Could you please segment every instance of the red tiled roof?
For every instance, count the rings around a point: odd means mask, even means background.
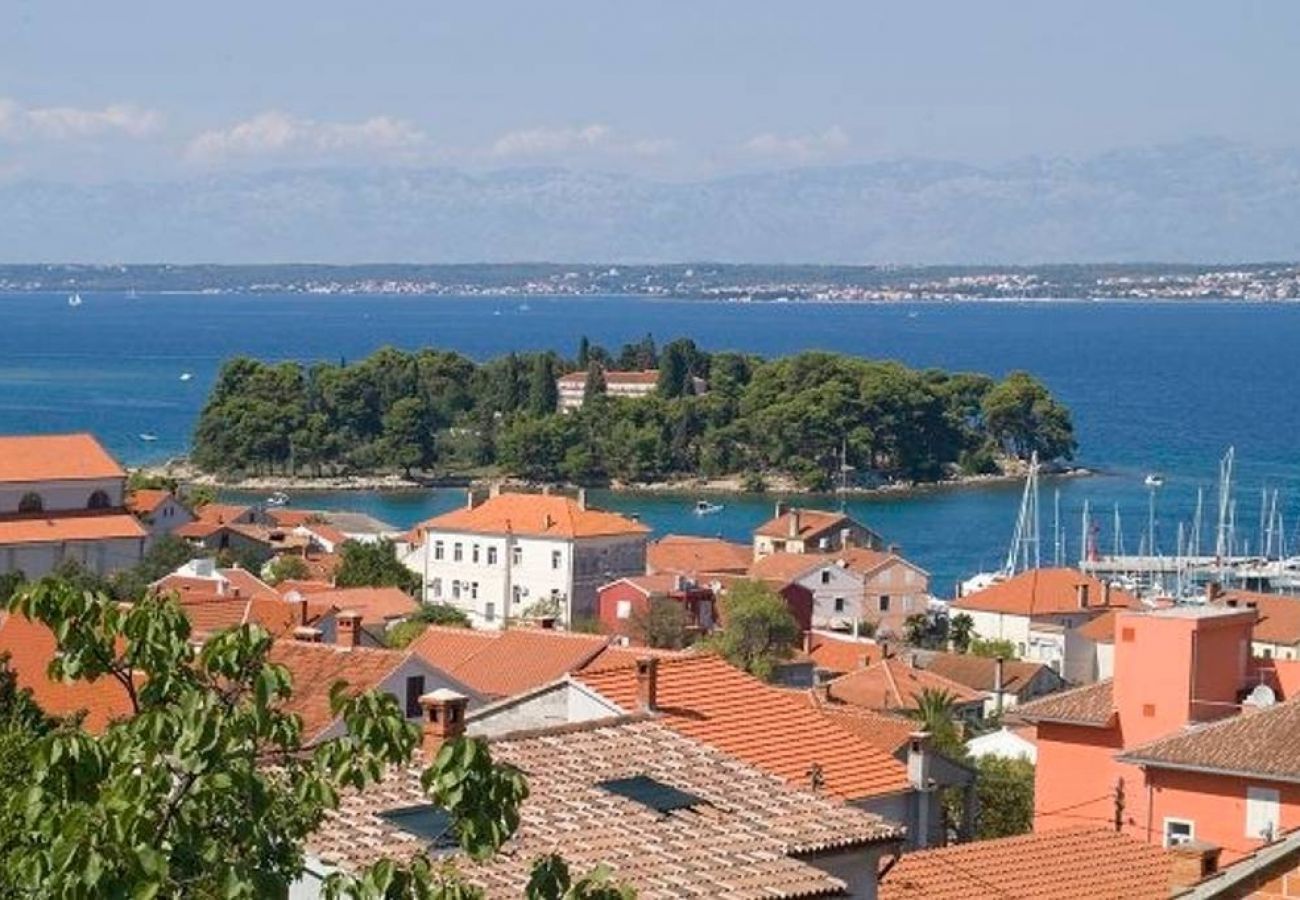
[[[997,659],[968,654],[946,653],[931,654],[925,662],[925,670],[966,686],[974,691],[991,692],[996,688]],[[1045,663],[1009,659],[1003,661],[1002,691],[1009,693],[1017,693],[1024,689],[1045,670],[1052,671]]]
[[[365,624],[379,624],[409,616],[418,610],[419,604],[398,587],[359,587],[308,593],[310,602],[319,605],[328,605],[340,610],[349,609],[360,613]]]
[[[254,597],[271,600],[281,601],[280,594],[247,570],[233,567],[217,569],[211,578],[170,573],[152,584],[158,592],[176,592],[183,601],[188,594],[238,597],[247,598]]]
[[[336,546],[345,542],[348,540],[347,535],[336,527],[326,524],[313,523],[300,526],[319,538]]]
[[[125,506],[129,511],[138,515],[147,515],[153,512],[167,499],[173,496],[170,491],[159,489],[139,489],[127,493],[125,500]]]
[[[282,507],[273,507],[266,510],[266,515],[275,525],[285,528],[293,528],[307,523],[321,515],[317,511]]]
[[[113,512],[104,513],[86,512],[68,515],[35,516],[0,520],[0,545],[141,538],[147,537],[147,533],[136,518],[129,513]]]
[[[880,882],[879,900],[982,900],[994,897],[1021,900],[1159,900],[1170,897],[1173,856],[1166,850],[1111,830],[1087,827],[1069,828],[906,853]]]
[[[408,658],[408,652],[374,648],[344,648],[331,644],[281,640],[273,642],[269,655],[269,661],[285,666],[292,677],[292,698],[282,707],[288,712],[295,713],[302,718],[304,743],[308,743],[318,738],[336,720],[330,705],[330,691],[335,681],[346,681],[350,694],[356,694],[376,688]]]
[[[807,786],[814,766],[820,770],[826,792],[850,800],[905,791],[909,787],[904,766],[876,746],[826,720],[800,696],[765,683],[710,655],[661,660],[658,668],[657,709],[661,721],[678,731],[796,785]],[[625,710],[634,711],[637,706],[637,684],[634,666],[580,672],[573,677]]]
[[[667,535],[647,545],[647,570],[652,573],[675,573],[694,577],[709,573],[745,573],[754,559],[751,547],[718,539],[680,535]]]
[[[1088,586],[1087,602],[1089,610],[1103,610],[1108,608],[1105,602],[1106,586],[1100,580],[1071,568],[1041,568],[1027,571],[1001,582],[953,601],[951,609],[997,612],[1026,616],[1062,614],[1079,611],[1077,585]],[[1109,607],[1139,608],[1141,604],[1131,595],[1118,589],[1111,589]]]
[[[295,592],[303,595],[336,590],[332,582],[321,580],[309,580],[287,579],[275,585],[275,589],[283,598]]]
[[[180,600],[181,608],[190,622],[194,636],[201,638],[209,637],[217,632],[245,624],[258,624],[276,638],[288,635],[299,623],[300,611],[296,605],[282,600],[271,600],[254,597],[228,596],[195,593],[183,595]],[[309,613],[309,623],[319,617]]]
[[[876,710],[914,710],[918,708],[918,698],[925,689],[947,692],[957,704],[983,702],[983,695],[964,685],[923,669],[916,668],[898,657],[889,657],[862,669],[839,677],[827,683],[830,698],[844,703]]]
[[[1263,709],[1244,709],[1237,715],[1189,728],[1126,751],[1120,758],[1147,766],[1206,770],[1261,779],[1273,778],[1293,781],[1300,778],[1300,742],[1295,738],[1300,732],[1300,700],[1293,700]]]
[[[1101,644],[1114,644],[1116,611],[1108,610],[1077,629],[1077,634],[1086,639]]]
[[[666,595],[674,592],[689,589],[680,580],[681,576],[665,573],[651,575],[629,576],[601,586],[601,590],[614,584],[625,583],[634,587],[645,596]]]
[[[767,555],[751,564],[748,574],[752,578],[787,584],[825,566],[837,566],[837,557],[831,554],[776,552]]]
[[[1300,645],[1300,597],[1242,591],[1228,591],[1217,602],[1222,605],[1243,607],[1253,603],[1259,616],[1253,628],[1252,639],[1257,642],[1291,646]]]
[[[836,673],[845,673],[864,668],[880,659],[882,652],[881,646],[873,641],[855,640],[850,637],[839,637],[822,632],[813,631],[810,635],[810,646],[808,654],[817,668]]]
[[[604,636],[525,628],[488,631],[432,626],[411,644],[409,649],[430,664],[444,671],[479,693],[493,697],[507,697],[553,681],[586,665],[608,645],[609,638]]]
[[[419,527],[442,531],[488,534],[507,534],[555,537],[564,539],[648,533],[650,529],[642,524],[615,513],[582,507],[576,500],[558,495],[504,493],[488,499],[473,508],[461,508],[426,521]]]
[[[1092,684],[1042,697],[1016,707],[1015,711],[1018,716],[1029,721],[1042,721],[1098,727],[1108,727],[1115,715],[1111,680],[1106,680]]]
[[[241,505],[214,503],[209,503],[195,510],[197,521],[205,523],[218,525],[232,522],[248,514],[250,507],[246,505]]]
[[[911,734],[918,731],[920,727],[916,721],[902,716],[840,703],[827,703],[820,700],[814,691],[804,692],[810,705],[830,722],[866,740],[891,755],[908,743]]]
[[[756,535],[780,538],[790,537],[791,518],[797,513],[799,518],[798,538],[807,540],[852,521],[845,513],[808,509],[797,509],[788,511],[760,525],[755,531]]]
[[[125,471],[109,454],[95,437],[87,433],[57,435],[0,436],[0,482],[15,483],[122,478],[126,476]]]
[[[49,715],[66,716],[85,711],[84,728],[93,734],[102,733],[112,720],[131,716],[133,708],[127,692],[118,681],[105,676],[94,681],[76,680],[67,682],[51,680],[46,672],[57,651],[57,642],[53,632],[43,625],[17,615],[8,615],[0,619],[0,656],[8,654],[10,668],[16,675],[19,688],[31,689],[33,698],[39,707]]]

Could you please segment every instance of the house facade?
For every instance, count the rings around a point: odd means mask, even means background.
[[[597,615],[597,588],[617,578],[644,574],[648,527],[625,517],[587,507],[584,493],[576,499],[555,495],[501,493],[480,502],[471,491],[465,507],[418,525],[418,544],[403,558],[406,565],[422,576],[424,601],[452,604],[466,613],[476,627],[500,628],[513,618],[553,618],[567,624]]]
[[[777,501],[773,517],[755,529],[753,536],[754,559],[777,552],[798,553],[831,552],[853,547],[872,549],[884,549],[884,541],[876,532],[842,512],[838,512],[790,507],[783,501]]]
[[[653,600],[664,600],[680,605],[685,632],[690,635],[706,634],[713,628],[715,621],[714,605],[715,597],[712,590],[697,585],[682,575],[645,575],[622,578],[602,586],[598,591],[598,615],[602,633],[615,636],[628,643],[645,644],[645,623]]]
[[[151,541],[195,520],[194,514],[170,491],[158,489],[141,489],[129,493],[126,498],[126,508],[134,514],[149,534]]]
[[[860,574],[850,569],[834,554],[812,553],[794,553],[783,551],[762,555],[751,566],[748,574],[752,578],[781,586],[792,584],[802,588],[811,598],[811,627],[816,628],[855,631],[864,618],[863,578]]]
[[[605,382],[605,394],[610,397],[636,399],[647,397],[655,393],[658,385],[659,371],[654,369],[642,370],[604,370],[603,375]],[[566,374],[557,379],[558,411],[566,412],[581,408],[586,394],[587,372],[580,371]],[[699,376],[692,376],[693,393],[700,396],[707,391],[707,383]]]
[[[91,434],[0,437],[0,573],[19,572],[32,579],[42,577],[66,562],[72,561],[101,576],[139,563],[150,534],[126,508],[126,473]]]

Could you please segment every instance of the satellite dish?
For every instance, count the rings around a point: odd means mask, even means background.
[[[1261,709],[1269,708],[1275,705],[1277,701],[1275,692],[1272,688],[1265,684],[1261,683],[1254,687],[1245,700],[1245,704]]]

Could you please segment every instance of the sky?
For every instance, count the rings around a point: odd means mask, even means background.
[[[986,163],[1032,156],[1082,157],[1112,150],[1219,136],[1262,147],[1300,146],[1300,85],[1293,54],[1300,41],[1300,5],[1293,0],[1214,2],[1195,0],[1004,2],[790,2],[699,0],[461,3],[335,0],[223,0],[217,3],[80,0],[5,0],[0,5],[0,178],[82,182],[200,177],[233,171],[319,165],[446,166],[471,169],[547,166],[628,173],[661,180],[693,180],[768,169],[920,157]]]

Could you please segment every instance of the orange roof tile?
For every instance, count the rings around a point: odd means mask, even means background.
[[[897,562],[928,576],[928,572],[895,552],[877,550],[859,547],[849,547],[835,554],[852,570],[866,575],[888,564]]]
[[[304,743],[318,738],[336,720],[330,705],[330,691],[334,683],[341,680],[347,682],[349,692],[355,694],[374,689],[408,659],[408,652],[374,648],[342,648],[332,644],[280,640],[273,643],[269,655],[269,661],[285,666],[291,675],[293,695],[283,709],[302,717]]]
[[[625,583],[634,587],[643,594],[647,596],[662,595],[690,589],[689,585],[684,583],[681,576],[674,574],[663,573],[648,575],[630,576],[622,578],[601,586],[601,590],[613,584]]]
[[[326,541],[336,546],[345,542],[348,540],[347,535],[336,527],[328,524],[314,523],[300,526],[304,528],[320,539]]]
[[[174,496],[170,491],[161,489],[138,489],[127,494],[125,501],[125,507],[130,511],[138,515],[147,515],[153,512],[167,499]]]
[[[1212,722],[1195,725],[1124,752],[1119,758],[1145,766],[1210,771],[1264,780],[1275,779],[1294,781],[1300,777],[1300,744],[1295,739],[1300,730],[1300,700],[1292,700],[1274,706],[1260,709],[1244,709],[1238,714]]]
[[[876,710],[914,710],[918,708],[918,698],[925,689],[948,692],[957,704],[983,703],[983,695],[967,686],[914,666],[898,657],[889,657],[867,667],[836,678],[826,684],[831,699],[853,705]]]
[[[189,594],[237,597],[245,598],[256,597],[263,599],[281,601],[281,595],[246,569],[232,567],[215,570],[214,577],[202,577],[172,573],[154,582],[152,586],[159,592],[176,592],[182,600]]]
[[[275,589],[283,598],[295,592],[301,595],[312,594],[335,590],[334,586],[330,581],[318,580],[287,579],[275,585]]]
[[[1222,605],[1244,607],[1253,603],[1259,616],[1253,628],[1253,641],[1290,646],[1300,644],[1300,597],[1242,591],[1229,591],[1222,595],[1218,601]]]
[[[995,690],[997,677],[997,659],[957,653],[936,652],[928,656],[924,665],[926,671],[959,683],[973,690],[991,692]],[[1045,663],[1011,659],[1003,660],[1002,692],[1017,693],[1023,690],[1045,670],[1052,673],[1054,683],[1060,684],[1052,670]]]
[[[134,516],[127,513],[98,513],[88,512],[70,515],[38,516],[8,519],[0,521],[0,545],[76,541],[146,538],[147,533]]]
[[[953,601],[951,609],[997,612],[1026,616],[1062,614],[1079,610],[1077,586],[1088,585],[1087,602],[1090,610],[1104,610],[1110,607],[1127,608],[1138,608],[1142,605],[1135,597],[1119,589],[1110,589],[1108,606],[1105,601],[1106,584],[1073,568],[1041,568],[1027,571],[1001,582]]]
[[[473,508],[461,508],[426,521],[420,527],[443,531],[488,534],[512,533],[522,535],[554,537],[566,539],[603,536],[645,534],[650,530],[647,526],[615,513],[583,507],[574,499],[558,495],[504,493],[488,499]]]
[[[1096,643],[1105,644],[1114,644],[1116,610],[1108,610],[1077,629],[1076,634]]]
[[[305,524],[318,518],[321,514],[317,511],[284,507],[273,507],[266,510],[266,515],[277,527],[290,528]]]
[[[753,578],[785,584],[792,582],[809,573],[828,565],[837,565],[836,557],[830,554],[777,552],[768,555],[751,563],[748,574]]]
[[[846,636],[840,637],[821,632],[813,631],[809,637],[810,644],[807,654],[813,661],[817,668],[836,673],[845,673],[864,668],[881,658],[882,646],[872,641],[856,639]]]
[[[790,536],[791,519],[797,512],[799,520],[798,537],[804,540],[812,539],[825,532],[840,527],[851,519],[844,513],[810,509],[794,509],[786,512],[762,524],[755,530],[755,534],[769,537],[786,538]]]
[[[920,729],[916,721],[902,716],[840,703],[826,703],[818,698],[815,691],[804,692],[810,706],[818,711],[822,716],[836,725],[870,742],[882,750],[892,755],[909,742],[911,734]]]
[[[485,696],[506,697],[546,684],[580,668],[597,656],[610,642],[605,636],[516,627],[502,631],[485,631],[435,626],[429,628],[410,645],[410,650],[432,665],[444,671]]]
[[[245,505],[214,503],[210,503],[198,508],[195,512],[198,521],[214,524],[224,524],[233,522],[247,515],[252,507]]]
[[[318,592],[309,592],[308,596],[313,604],[325,604],[340,610],[346,609],[353,610],[361,614],[365,624],[380,624],[411,615],[419,609],[419,604],[398,587],[357,587],[359,588],[335,589]]]
[[[300,611],[296,605],[282,600],[271,600],[255,597],[225,596],[195,593],[183,595],[180,600],[181,608],[190,622],[195,637],[206,638],[220,631],[246,624],[258,624],[276,638],[287,635],[299,624]],[[309,614],[309,623],[317,617]]]
[[[1013,897],[1019,900],[1155,900],[1170,897],[1173,856],[1161,848],[1111,830],[1081,827],[966,843],[942,848],[906,853],[879,883],[880,900],[980,900],[991,897]]]
[[[95,437],[87,433],[51,435],[0,436],[0,482],[28,482],[124,478],[127,473],[109,454]]]
[[[57,642],[53,633],[45,626],[16,615],[7,615],[0,622],[0,656],[8,654],[10,668],[16,675],[19,688],[30,689],[37,705],[49,715],[68,716],[84,711],[86,715],[82,725],[91,733],[102,733],[112,720],[131,716],[133,708],[126,690],[114,679],[105,677],[92,681],[79,680],[64,682],[50,679],[47,670],[57,651]]]
[[[647,571],[653,573],[669,573],[686,575],[694,577],[706,573],[745,573],[753,560],[752,549],[748,546],[718,539],[680,535],[667,535],[647,545]]]
[[[1115,715],[1111,680],[1107,680],[1042,697],[1016,707],[1015,712],[1018,717],[1033,722],[1041,721],[1097,727],[1108,727]]]
[[[820,770],[826,792],[850,800],[908,790],[906,770],[897,760],[871,743],[826,720],[800,696],[765,683],[737,669],[718,657],[705,655],[661,660],[658,668],[657,707],[661,721],[677,731],[799,786],[807,786],[814,766]],[[629,712],[637,707],[637,684],[634,666],[579,672],[572,677]]]

